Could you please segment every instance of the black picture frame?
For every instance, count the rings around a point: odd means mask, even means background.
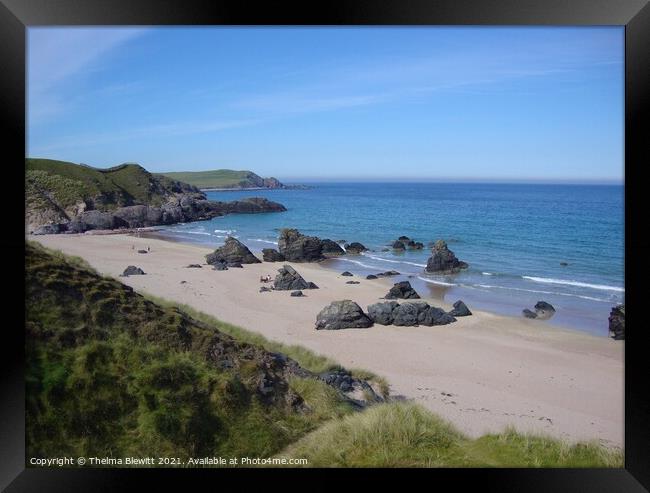
[[[227,476],[243,487],[247,481],[260,479],[281,485],[288,478],[299,487],[310,487],[307,476],[320,475],[319,485],[340,484],[343,475],[348,481],[362,481],[365,486],[372,475],[367,471],[339,470],[329,472],[302,470],[145,470],[41,469],[25,468],[24,377],[23,370],[24,352],[23,313],[18,307],[24,306],[24,270],[24,240],[13,232],[24,228],[22,183],[25,171],[18,165],[25,159],[25,67],[26,27],[56,25],[522,25],[625,25],[625,215],[627,332],[625,346],[625,466],[621,469],[454,469],[373,471],[374,479],[383,479],[384,474],[417,474],[424,485],[457,490],[475,480],[482,491],[605,491],[638,492],[650,490],[650,408],[646,378],[650,375],[648,329],[643,323],[644,281],[648,279],[648,262],[644,258],[650,251],[650,242],[644,238],[645,201],[642,174],[647,156],[650,96],[650,6],[647,0],[357,0],[290,3],[266,2],[255,6],[237,0],[0,0],[0,118],[5,136],[2,188],[6,206],[3,227],[11,233],[0,236],[0,252],[12,275],[5,277],[5,306],[0,343],[2,349],[0,380],[0,487],[10,491],[118,491],[158,476],[170,487],[185,487],[197,478],[209,480],[213,486]],[[18,313],[13,322],[7,321],[11,313]]]

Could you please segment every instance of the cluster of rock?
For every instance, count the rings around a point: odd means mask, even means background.
[[[613,307],[611,311],[608,319],[609,325],[609,334],[613,339],[618,340],[625,340],[625,305],[618,305]]]
[[[278,274],[275,278],[273,286],[275,290],[289,290],[294,291],[306,289],[318,289],[318,287],[315,283],[306,281],[294,268],[289,265],[285,265],[278,270]]]
[[[544,301],[538,301],[534,307],[534,311],[525,308],[522,312],[525,318],[545,320],[551,318],[555,313],[555,308],[550,304]]]
[[[81,233],[90,230],[102,230],[128,228],[137,228],[205,220],[231,213],[254,213],[287,211],[283,205],[263,198],[248,198],[231,202],[208,201],[203,193],[192,193],[190,194],[180,194],[170,198],[168,202],[160,206],[144,205],[144,204],[121,207],[111,211],[85,210],[70,218],[69,221],[38,226],[33,229],[33,234]]]
[[[410,238],[406,236],[401,236],[391,244],[394,250],[404,250],[408,249],[415,250],[420,250],[424,248],[424,244],[421,242],[417,242]]]
[[[313,262],[322,260],[329,257],[344,255],[345,252],[338,243],[329,239],[321,239],[317,237],[303,235],[298,230],[286,228],[281,230],[278,242],[279,253],[286,261],[297,262]]]
[[[431,253],[433,254],[429,258],[424,271],[431,273],[449,274],[458,273],[460,270],[468,268],[468,264],[458,260],[453,252],[448,249],[447,243],[443,240],[437,240],[434,244]]]
[[[384,297],[386,299],[419,299],[420,297],[418,293],[413,289],[409,281],[403,281],[394,284],[394,285]]]
[[[337,330],[349,328],[369,328],[375,323],[382,325],[411,326],[426,325],[424,326],[445,325],[456,321],[456,317],[472,315],[465,304],[460,300],[453,304],[454,308],[449,313],[437,307],[431,306],[424,302],[406,303],[400,304],[394,301],[376,303],[368,306],[365,314],[361,307],[351,300],[333,301],[317,315],[315,330]]]
[[[360,254],[363,252],[369,250],[364,245],[358,242],[353,242],[349,244],[345,243],[344,245],[345,253],[352,254]]]
[[[353,400],[353,402],[361,407],[363,407],[370,403],[383,401],[384,399],[379,396],[367,381],[353,376],[350,371],[343,368],[337,368],[318,375],[318,379],[340,391]]]
[[[145,275],[145,273],[141,268],[131,265],[129,265],[123,272],[120,277],[126,277],[132,275]]]

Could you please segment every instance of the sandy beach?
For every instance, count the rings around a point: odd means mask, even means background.
[[[29,237],[45,246],[84,258],[101,273],[117,277],[129,264],[141,267],[147,274],[118,279],[137,290],[190,305],[220,319],[284,343],[301,345],[335,360],[347,367],[364,368],[387,378],[393,394],[412,399],[452,422],[465,433],[473,437],[490,432],[498,432],[510,425],[523,432],[540,432],[571,441],[597,439],[607,446],[622,447],[624,432],[624,342],[554,327],[543,321],[500,316],[471,309],[474,314],[448,326],[418,327],[374,326],[370,328],[333,331],[315,331],[316,314],[333,300],[352,299],[364,309],[385,295],[392,283],[389,279],[369,280],[340,276],[340,272],[315,264],[291,264],[306,280],[315,282],[321,289],[305,291],[305,297],[290,297],[287,291],[259,293],[260,276],[270,274],[273,278],[282,263],[262,263],[217,272],[204,264],[203,269],[186,268],[187,264],[205,263],[204,255],[213,251],[199,246],[120,234],[116,235],[54,235]],[[425,296],[430,293],[421,293],[427,302],[449,310],[451,306]],[[152,249],[148,254],[138,254],[137,249]],[[351,279],[360,280],[358,285],[344,284]]]

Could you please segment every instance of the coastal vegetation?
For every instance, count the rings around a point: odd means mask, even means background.
[[[64,232],[79,233],[94,229],[136,228],[208,219],[230,213],[280,212],[286,210],[283,205],[261,198],[248,198],[231,202],[210,201],[198,188],[162,175],[153,175],[137,164],[123,164],[112,168],[100,169],[81,164],[45,159],[27,158],[25,179],[26,201],[26,230],[38,234],[52,234]]]
[[[192,172],[174,172],[162,173],[161,175],[169,178],[187,183],[201,189],[215,189],[230,188],[234,189],[243,188],[285,188],[285,185],[273,177],[267,178],[263,178],[253,172],[246,170],[217,169],[217,170],[200,171]]]
[[[512,430],[475,439],[467,438],[442,419],[412,403],[389,400],[360,406],[318,375],[343,370],[333,361],[303,348],[281,344],[183,306],[134,292],[130,287],[98,274],[84,260],[66,256],[28,241],[26,248],[26,436],[28,456],[147,456],[156,454],[185,458],[201,456],[306,457],[309,466],[370,467],[374,466],[403,467],[621,467],[622,453],[605,449],[594,443],[571,445],[551,438],[523,435]],[[370,382],[388,398],[388,383],[364,370],[351,370],[352,377]]]

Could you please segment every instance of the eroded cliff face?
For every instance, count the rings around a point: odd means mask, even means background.
[[[26,163],[26,198],[25,211],[26,233],[49,234],[69,232],[76,233],[97,229],[135,228],[203,220],[230,213],[280,212],[286,210],[281,204],[261,198],[252,198],[229,202],[210,201],[198,188],[160,175],[153,175],[140,166],[128,164],[104,170],[58,161],[28,159]]]

